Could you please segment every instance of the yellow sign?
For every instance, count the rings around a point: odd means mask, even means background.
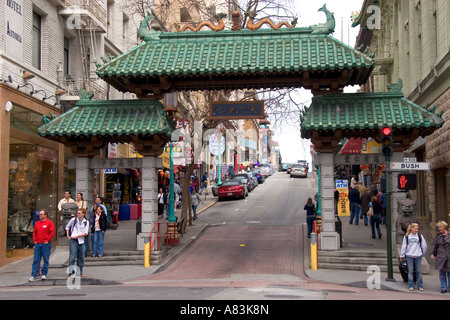
[[[164,168],[170,169],[170,154],[164,151],[159,157],[162,158],[162,163]]]
[[[339,193],[339,197],[337,206],[338,208],[338,215],[341,216],[350,216],[350,205],[348,197],[348,188],[337,188],[337,190]]]

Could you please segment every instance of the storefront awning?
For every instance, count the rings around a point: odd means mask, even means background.
[[[357,154],[361,153],[362,145],[362,139],[360,138],[351,138],[346,141],[341,149],[338,153],[339,154]]]

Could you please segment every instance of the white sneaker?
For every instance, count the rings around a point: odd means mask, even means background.
[[[32,277],[29,278],[29,282],[32,282],[37,281],[37,278],[32,276]]]
[[[41,278],[41,280],[46,280],[46,276],[44,275],[42,275]]]

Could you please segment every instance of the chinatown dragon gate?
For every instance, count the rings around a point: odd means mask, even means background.
[[[115,159],[115,167],[126,166],[142,168],[142,229],[137,238],[137,249],[142,250],[146,239],[157,221],[157,177],[158,157],[171,138],[175,125],[161,101],[165,94],[180,91],[299,88],[310,89],[314,96],[312,104],[302,115],[301,133],[303,138],[310,138],[321,158],[320,184],[321,188],[322,228],[319,239],[321,250],[339,250],[339,235],[335,229],[335,208],[333,187],[334,155],[341,139],[355,137],[378,137],[383,126],[389,125],[394,129],[395,152],[402,152],[416,137],[428,135],[441,125],[439,117],[405,99],[402,94],[400,85],[393,85],[387,93],[365,93],[343,94],[343,87],[365,84],[375,67],[374,57],[349,46],[331,36],[335,28],[335,16],[324,6],[318,10],[325,14],[327,21],[307,27],[296,27],[296,20],[276,25],[268,18],[255,22],[255,14],[249,13],[246,28],[240,28],[240,13],[233,13],[233,25],[230,30],[225,28],[222,15],[217,15],[218,23],[207,21],[195,27],[186,26],[175,32],[164,32],[148,29],[149,22],[154,18],[149,14],[141,23],[139,32],[142,43],[122,55],[102,60],[103,64],[97,63],[97,75],[119,91],[135,93],[138,100],[93,101],[91,95],[83,93],[77,106],[60,116],[53,118],[38,129],[40,135],[71,147],[76,156],[76,190],[92,196],[92,169],[113,167],[110,159],[92,159],[109,142],[132,142],[143,159]],[[88,198],[89,205],[94,201]]]

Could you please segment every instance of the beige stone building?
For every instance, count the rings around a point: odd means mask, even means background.
[[[132,96],[114,91],[97,77],[95,62],[110,55],[116,56],[136,45],[138,40],[137,33],[138,26],[123,6],[124,0],[9,0],[0,2],[0,22],[2,35],[0,39],[0,104],[2,109],[0,113],[0,182],[2,189],[0,196],[0,267],[6,263],[6,255],[33,245],[30,233],[33,229],[33,220],[40,209],[48,209],[51,219],[58,225],[57,202],[63,197],[65,189],[70,189],[75,199],[74,172],[67,168],[67,160],[75,156],[70,149],[61,144],[43,138],[38,135],[37,128],[43,124],[44,116],[60,115],[77,102],[80,88],[95,92],[94,99],[120,99]],[[94,195],[85,195],[85,200],[90,200]]]
[[[431,170],[427,172],[418,172],[418,188],[412,195],[418,202],[419,219],[425,223],[429,222],[432,234],[436,222],[442,220],[450,222],[450,57],[450,1],[444,0],[387,0],[381,1],[365,0],[359,14],[354,17],[355,24],[360,24],[361,28],[355,47],[361,47],[369,54],[375,52],[376,67],[369,81],[361,90],[368,92],[380,92],[387,91],[386,84],[397,83],[400,78],[403,82],[403,93],[406,98],[421,106],[426,106],[444,119],[444,125],[430,136],[416,140],[410,147],[408,151],[416,153],[417,161],[425,161],[430,163]]]

